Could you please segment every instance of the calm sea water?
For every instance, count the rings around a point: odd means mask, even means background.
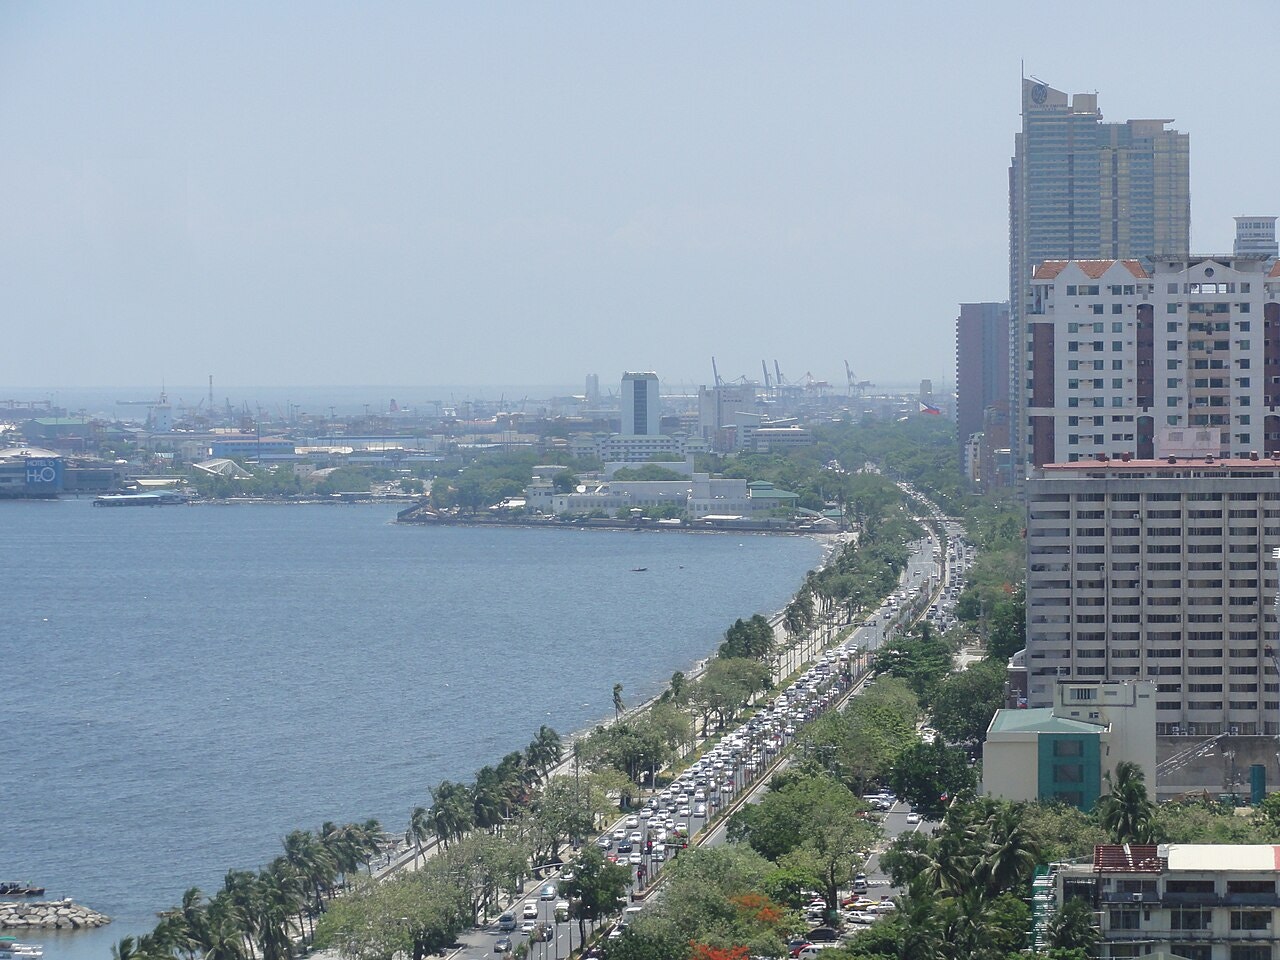
[[[88,501],[0,502],[0,670],[5,734],[0,741],[0,879],[35,880],[117,918],[101,932],[42,937],[49,960],[103,958],[121,936],[146,930],[191,885],[215,891],[229,868],[257,868],[276,855],[282,835],[295,828],[376,817],[392,830],[403,830],[412,806],[429,801],[428,788],[443,779],[469,779],[475,769],[527,744],[542,722],[567,734],[612,714],[612,684],[622,682],[627,704],[658,693],[671,673],[709,654],[732,618],[778,609],[823,550],[811,539],[765,536],[399,527],[387,507],[202,506],[149,509],[91,509]]]

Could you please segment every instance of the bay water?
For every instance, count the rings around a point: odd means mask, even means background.
[[[244,504],[93,510],[88,500],[0,503],[0,878],[42,883],[51,899],[67,896],[116,918],[102,931],[24,936],[45,944],[49,960],[105,959],[122,935],[147,931],[190,885],[215,892],[228,868],[258,869],[279,853],[281,837],[293,829],[372,818],[401,833],[413,806],[430,802],[429,788],[444,779],[468,780],[477,768],[526,745],[544,722],[566,735],[612,715],[612,685],[620,683],[628,706],[659,693],[672,673],[710,655],[731,620],[780,608],[825,549],[814,539],[779,536],[395,525],[393,507]]]

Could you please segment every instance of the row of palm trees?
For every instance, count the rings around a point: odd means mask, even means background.
[[[347,880],[379,854],[383,830],[376,820],[342,825],[326,822],[317,833],[297,829],[283,839],[283,853],[260,872],[229,870],[220,891],[208,898],[197,888],[188,889],[179,906],[165,912],[152,933],[122,938],[111,950],[114,960],[283,960],[291,956],[294,937],[311,937],[316,918]],[[563,741],[553,729],[543,725],[525,751],[508,754],[496,767],[482,767],[472,785],[445,781],[433,790],[433,804],[412,810],[407,835],[424,858],[427,844],[434,836],[446,847],[475,828],[495,832],[531,802],[536,785],[546,780],[563,755]]]
[[[229,870],[220,891],[208,898],[197,888],[188,888],[179,905],[165,912],[151,933],[123,938],[112,950],[112,960],[284,960],[292,955],[293,937],[313,932],[315,918],[348,878],[367,866],[378,851],[383,832],[376,819],[361,823],[323,824],[317,833],[296,829],[283,839],[283,853],[260,872]]]
[[[425,857],[427,844],[433,836],[446,848],[474,829],[499,834],[504,825],[531,803],[537,786],[549,778],[551,771],[564,755],[563,743],[558,733],[544,724],[526,749],[509,753],[495,766],[481,767],[471,785],[445,780],[431,790],[432,802],[429,807],[417,806],[411,813],[408,836],[415,845],[419,856]]]

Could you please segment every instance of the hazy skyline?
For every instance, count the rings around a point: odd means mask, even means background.
[[[713,354],[724,377],[759,376],[762,357],[797,381],[807,372],[842,385],[846,358],[859,376],[879,382],[954,379],[953,322],[960,302],[1007,298],[1007,167],[1019,125],[1019,66],[1066,92],[1097,91],[1104,118],[1169,117],[1191,140],[1192,247],[1196,253],[1230,253],[1235,214],[1280,214],[1271,164],[1279,136],[1271,119],[1273,8],[1261,2],[1120,7],[1083,1],[1064,13],[1033,4],[275,4],[7,4],[0,8],[0,185],[5,225],[0,253],[0,390],[113,383],[200,383],[212,372],[220,390],[250,384],[578,383],[591,371],[613,384],[625,369],[657,369],[665,383],[710,383]]]

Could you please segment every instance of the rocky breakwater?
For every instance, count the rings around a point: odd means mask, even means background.
[[[112,922],[107,916],[75,903],[69,899],[54,901],[0,901],[0,929],[50,929],[67,930],[96,928]]]

